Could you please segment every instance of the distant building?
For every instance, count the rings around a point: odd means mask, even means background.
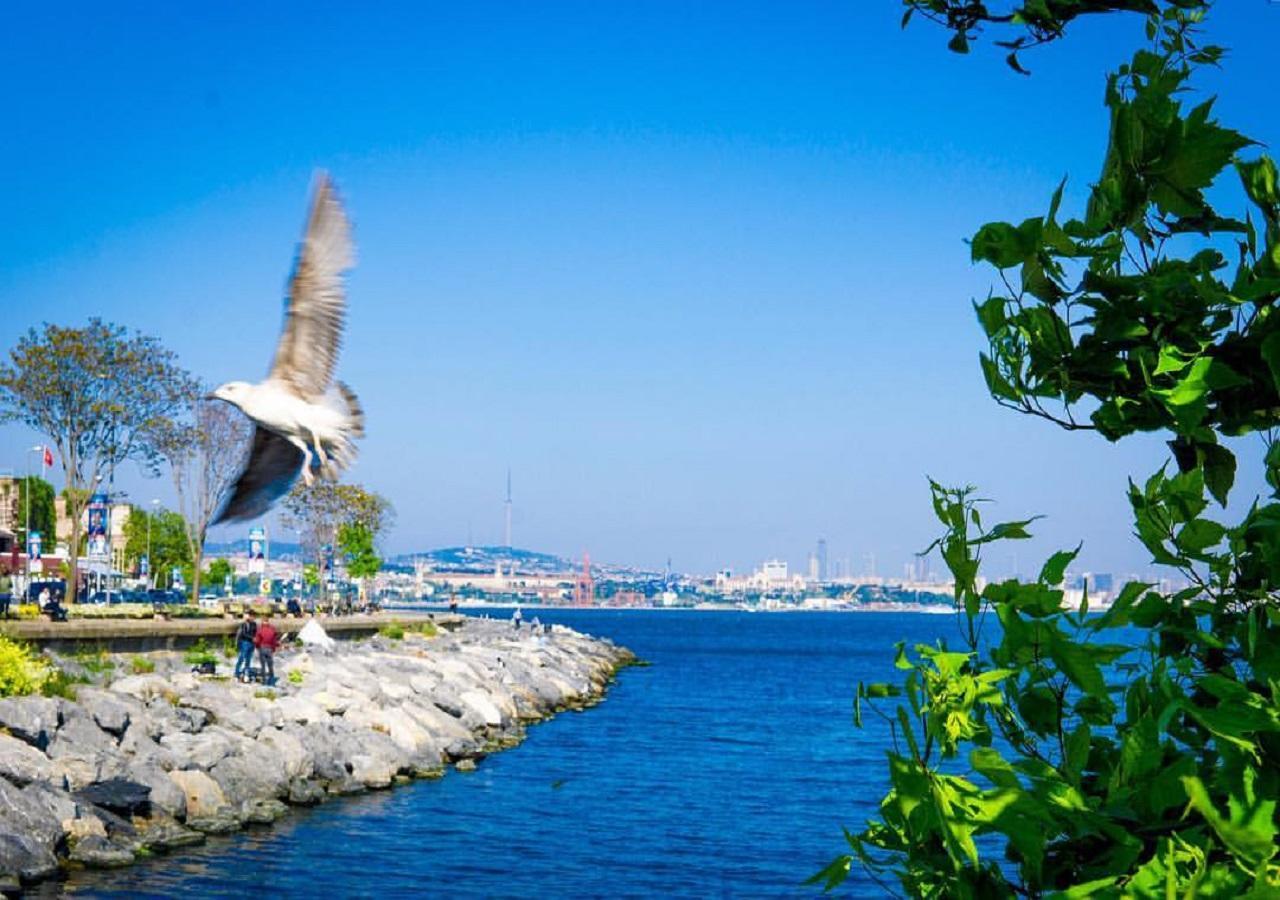
[[[827,544],[825,538],[820,538],[817,543],[817,562],[818,566],[817,579],[822,582],[828,581],[829,572],[828,569]]]
[[[820,576],[820,571],[818,555],[811,553],[808,559],[808,577],[811,582],[818,582],[822,580]]]

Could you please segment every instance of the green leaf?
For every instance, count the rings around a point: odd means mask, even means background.
[[[1039,581],[1043,584],[1051,587],[1059,585],[1063,582],[1066,568],[1075,560],[1082,547],[1082,543],[1072,551],[1060,551],[1053,554],[1043,567],[1040,574]]]
[[[1277,851],[1274,817],[1276,805],[1274,800],[1256,802],[1248,809],[1235,809],[1229,817],[1224,817],[1215,807],[1201,779],[1194,777],[1184,777],[1182,781],[1188,795],[1190,806],[1202,815],[1229,850],[1252,866],[1256,866],[1273,858]]]

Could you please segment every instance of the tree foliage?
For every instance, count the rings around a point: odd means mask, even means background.
[[[834,887],[857,861],[884,884],[895,877],[908,895],[922,897],[1280,897],[1280,606],[1280,452],[1272,431],[1280,401],[1280,189],[1271,159],[1238,157],[1254,142],[1214,120],[1211,103],[1185,104],[1196,67],[1219,62],[1221,50],[1199,45],[1195,30],[1206,3],[1165,3],[1148,25],[1152,43],[1109,79],[1105,96],[1112,125],[1105,161],[1082,218],[1060,222],[1061,187],[1043,217],[984,225],[972,239],[973,258],[997,267],[1005,289],[976,307],[990,346],[980,362],[992,396],[1005,406],[1116,440],[1139,431],[1167,433],[1174,460],[1128,490],[1137,535],[1155,563],[1176,570],[1190,586],[1168,594],[1142,583],[1128,583],[1102,615],[1063,607],[1062,576],[1080,548],[1052,555],[1035,581],[982,582],[982,556],[994,543],[1028,537],[1029,520],[987,526],[971,490],[932,485],[933,505],[944,532],[935,544],[954,577],[962,646],[898,646],[903,683],[859,685],[854,710],[883,716],[892,737],[888,792],[874,821],[847,839],[851,850],[814,878]],[[1235,480],[1237,458],[1221,438],[1252,432],[1267,440],[1266,475],[1273,498],[1255,501],[1238,523],[1220,521]],[[1235,177],[1239,210],[1227,217],[1211,206],[1204,192],[1222,176]]]
[[[190,544],[187,538],[188,525],[183,517],[175,511],[162,509],[150,514],[137,506],[131,508],[129,516],[124,526],[125,544],[124,554],[126,567],[137,572],[142,557],[147,555],[149,536],[151,573],[157,585],[166,584],[174,567],[184,572],[184,577],[190,577],[192,560]]]
[[[50,553],[57,542],[55,492],[50,483],[36,476],[26,476],[15,481],[16,489],[17,533],[21,535],[19,542],[25,549],[28,511],[30,516],[30,530],[41,534],[44,548]],[[28,492],[30,505],[28,509]],[[8,502],[7,496],[3,501]]]
[[[9,352],[9,360],[0,363],[0,421],[17,421],[48,437],[65,472],[71,534],[68,541],[73,591],[81,533],[81,518],[90,493],[100,480],[107,481],[119,465],[130,458],[155,471],[159,456],[150,438],[156,425],[175,414],[189,391],[190,378],[176,363],[176,357],[155,339],[94,318],[83,329],[45,324],[42,330],[30,329]]]
[[[342,524],[338,530],[338,546],[344,557],[349,575],[359,581],[362,596],[366,595],[366,580],[376,575],[380,569],[382,562],[375,549],[373,532],[365,521],[355,520]]]
[[[283,500],[285,528],[298,532],[303,552],[315,559],[318,571],[324,568],[323,551],[325,546],[338,546],[342,526],[359,525],[368,533],[371,548],[394,520],[394,508],[384,496],[355,484],[339,484],[318,478],[312,485],[298,481]]]

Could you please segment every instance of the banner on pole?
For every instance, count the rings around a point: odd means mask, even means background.
[[[263,573],[265,569],[265,530],[261,527],[253,527],[249,533],[249,568],[252,573]]]
[[[109,506],[108,496],[104,494],[98,493],[91,497],[88,508],[88,527],[87,532],[88,554],[89,558],[95,560],[106,560],[109,556],[108,524]]]
[[[42,556],[42,534],[38,531],[32,531],[28,533],[27,546],[27,553],[28,557],[31,562],[37,562],[41,560]]]

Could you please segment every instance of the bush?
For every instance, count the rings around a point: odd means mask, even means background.
[[[58,670],[54,669],[46,660],[36,655],[30,646],[0,634],[0,696],[21,696],[39,693]]]
[[[204,665],[216,665],[217,660],[204,638],[199,638],[184,654],[184,662],[192,667]]]
[[[293,669],[288,672],[287,679],[290,684],[299,685],[303,683],[305,677],[303,671],[299,669]]]
[[[131,660],[131,669],[134,674],[149,674],[154,672],[156,667],[154,660],[143,656],[134,656]]]
[[[379,634],[392,640],[402,640],[405,635],[405,629],[402,623],[395,622],[391,622],[379,629]]]

